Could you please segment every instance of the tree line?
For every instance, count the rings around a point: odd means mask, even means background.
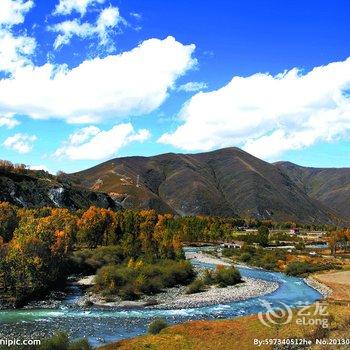
[[[33,209],[17,207],[3,201],[0,205],[0,292],[2,296],[7,295],[20,303],[34,295],[38,296],[61,284],[68,274],[72,273],[72,256],[83,249],[94,250],[98,247],[119,247],[115,251],[121,252],[122,260],[140,258],[145,261],[150,262],[162,259],[183,259],[182,242],[217,241],[232,240],[232,233],[245,227],[259,228],[260,245],[264,246],[268,245],[268,228],[275,228],[282,225],[268,221],[259,221],[250,219],[197,216],[189,217],[178,217],[171,214],[158,214],[153,210],[147,210],[135,211],[131,210],[115,211],[92,206],[88,209],[73,211],[63,208],[50,208],[46,207]],[[349,235],[334,233],[335,249]]]

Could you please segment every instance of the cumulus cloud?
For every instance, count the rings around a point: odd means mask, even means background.
[[[320,140],[330,141],[344,137],[350,133],[350,98],[347,92],[350,88],[350,58],[344,61],[331,63],[327,65],[314,68],[310,72],[304,73],[296,68],[286,72],[273,76],[269,74],[258,73],[248,77],[235,77],[225,86],[215,91],[196,93],[183,107],[179,116],[181,124],[174,132],[166,133],[161,136],[159,142],[170,144],[185,150],[209,150],[215,148],[235,145],[240,146],[258,156],[268,159],[274,159],[284,151],[298,149],[309,146]]]
[[[208,84],[204,82],[189,82],[179,86],[177,89],[178,91],[191,92],[195,92],[207,89],[208,88]]]
[[[34,4],[32,0],[27,1],[21,0],[0,0],[0,26],[12,26],[18,24],[23,23],[25,14],[32,8]]]
[[[16,151],[22,154],[24,154],[28,153],[32,150],[34,142],[38,139],[35,135],[29,135],[20,133],[16,133],[16,134],[12,136],[7,138],[3,143],[3,147],[4,146],[9,149]]]
[[[116,154],[120,148],[134,141],[142,142],[146,140],[150,137],[149,131],[145,129],[142,129],[136,132],[130,123],[122,123],[115,126],[109,130],[103,131],[93,126],[80,129],[75,133],[69,136],[68,140],[59,148],[55,152],[53,156],[59,158],[67,158],[73,160],[99,160],[108,158]]]
[[[158,108],[167,97],[169,89],[174,86],[175,81],[196,63],[192,56],[194,45],[184,45],[178,42],[172,36],[163,40],[155,39],[146,40],[133,50],[120,54],[85,61],[73,69],[48,63],[42,66],[27,65],[17,69],[9,78],[0,80],[0,116],[8,113],[26,115],[36,119],[60,118],[72,123],[88,123],[101,121],[105,118],[114,118],[146,114]]]
[[[0,116],[0,127],[2,127],[4,126],[10,129],[18,125],[19,123],[13,116],[9,115],[7,116]]]
[[[97,135],[100,131],[100,129],[98,127],[94,126],[90,126],[83,128],[74,133],[69,136],[68,144],[73,145],[77,145],[81,144],[93,136]]]
[[[17,68],[25,65],[31,63],[30,57],[34,52],[36,47],[36,43],[35,39],[25,36],[14,36],[10,31],[4,30],[0,30],[0,71],[13,72]]]
[[[33,1],[13,0],[1,0],[0,3],[0,71],[11,72],[18,67],[30,62],[30,57],[34,52],[36,45],[36,40],[24,35],[15,36],[12,32],[12,27],[24,22],[25,15],[33,6]]]
[[[76,12],[83,16],[85,15],[89,6],[92,6],[98,4],[102,4],[106,1],[104,0],[60,0],[58,4],[56,5],[55,10],[53,14],[56,15],[68,15],[75,11]]]
[[[64,45],[69,44],[72,38],[76,36],[82,39],[93,38],[98,37],[100,45],[106,46],[108,45],[111,49],[114,45],[111,40],[110,36],[114,28],[119,28],[121,24],[126,24],[126,22],[120,14],[118,7],[108,7],[101,11],[94,25],[88,22],[82,22],[78,19],[64,21],[48,27],[48,30],[59,33],[54,42],[54,48],[58,49]]]

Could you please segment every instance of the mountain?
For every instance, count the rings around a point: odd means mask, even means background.
[[[320,168],[304,167],[288,162],[278,162],[274,165],[285,173],[306,193],[312,198],[319,200],[320,202],[336,211],[339,215],[346,218],[350,218],[350,168]]]
[[[23,207],[41,207],[45,206],[60,207],[66,207],[72,209],[77,209],[89,207],[91,205],[108,208],[117,208],[115,201],[106,194],[93,191],[75,186],[65,179],[51,175],[49,173],[42,171],[22,170],[21,172],[8,170],[0,168],[0,201],[5,201]]]
[[[284,170],[282,166],[270,164],[255,157],[237,148],[227,148],[210,152],[195,154],[178,154],[170,153],[149,157],[132,157],[116,158],[89,169],[69,175],[70,180],[91,190],[96,190],[108,193],[116,202],[126,208],[154,208],[161,212],[170,212],[182,215],[210,215],[254,217],[260,219],[272,219],[278,221],[290,220],[311,223],[334,223],[337,219],[335,213],[316,199],[308,195],[300,184],[295,182]]]

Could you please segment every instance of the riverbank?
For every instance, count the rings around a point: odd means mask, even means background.
[[[350,270],[345,272],[328,272],[322,273],[304,278],[304,282],[311,287],[320,293],[325,298],[329,298],[335,294],[339,299],[344,300],[350,300]],[[195,259],[201,262],[209,264],[219,264],[227,266],[233,264],[229,258],[219,258],[206,254],[202,252],[189,252],[191,253],[186,253],[186,257],[190,259]],[[260,269],[257,267],[241,264],[234,264],[237,266]],[[336,288],[339,292],[333,292]]]
[[[81,307],[90,307],[95,306],[109,308],[138,308],[163,309],[174,309],[193,308],[245,300],[266,295],[271,293],[278,289],[279,285],[277,282],[266,281],[247,277],[242,277],[243,282],[236,285],[223,288],[216,286],[211,286],[205,291],[193,294],[186,294],[187,287],[181,286],[170,288],[163,292],[152,296],[144,296],[140,301],[124,301],[117,297],[104,297],[100,295],[89,292],[77,301],[77,305]],[[230,260],[223,258],[217,258],[201,252],[186,252],[186,258],[200,263],[216,265],[231,266]],[[93,284],[93,276],[89,276],[76,282],[81,285]],[[198,272],[204,269],[197,266]]]
[[[147,331],[147,325],[157,318],[163,318],[169,323],[182,323],[190,320],[207,319],[230,319],[249,314],[255,314],[265,310],[261,305],[261,296],[253,297],[243,300],[239,297],[233,302],[222,302],[223,294],[217,300],[211,295],[211,303],[217,302],[211,306],[205,307],[192,307],[186,303],[184,308],[176,306],[176,310],[172,309],[174,301],[178,299],[179,290],[168,290],[168,309],[159,307],[163,300],[158,301],[159,305],[154,305],[153,296],[141,306],[131,301],[124,305],[119,303],[110,307],[103,304],[97,305],[80,307],[76,305],[76,301],[81,298],[85,288],[71,285],[74,291],[70,291],[64,299],[60,307],[52,309],[35,308],[31,309],[9,310],[0,312],[0,321],[2,325],[0,332],[0,337],[22,338],[26,335],[36,339],[41,339],[59,331],[64,331],[73,339],[88,337],[92,345],[96,346],[143,334]],[[302,301],[305,305],[314,303],[321,297],[319,293],[304,283],[303,279],[291,278],[283,274],[254,268],[241,268],[242,279],[251,278],[257,283],[263,281],[271,284],[276,283],[280,286],[275,292],[269,295],[265,294],[264,299],[273,304],[278,299],[293,307]],[[204,268],[215,268],[215,265],[229,262],[210,256],[197,253],[197,259],[193,260],[194,266]],[[208,335],[208,340],[221,334],[223,341],[229,338],[231,332],[222,329],[218,329],[212,333],[203,329],[203,333]],[[241,295],[246,293],[241,288],[247,283],[237,284],[235,293],[239,291]],[[168,345],[172,344],[178,349],[183,345],[186,350],[185,344],[179,341],[180,346],[176,347],[176,339]],[[191,297],[202,299],[203,295],[194,293]],[[241,331],[235,334],[235,339],[241,340]],[[226,293],[225,288],[218,288],[219,293]],[[245,331],[247,325],[244,320],[241,327]],[[225,349],[225,347],[216,346],[212,349]],[[159,298],[165,298],[165,294],[160,293]],[[231,293],[228,300],[234,300]],[[194,306],[197,300],[192,300]],[[170,350],[171,348],[164,347],[165,350]],[[199,261],[203,263],[201,267]],[[91,283],[92,276],[89,277]],[[150,349],[146,345],[145,349]],[[185,249],[189,251],[193,249]]]
[[[315,343],[318,338],[317,325],[310,325],[306,327],[295,321],[299,318],[295,309],[291,322],[286,324],[281,323],[279,327],[267,327],[260,321],[258,315],[252,315],[225,320],[211,320],[193,321],[175,325],[165,328],[157,335],[145,335],[103,346],[98,350],[129,350],[133,349],[144,350],[150,349],[159,350],[176,350],[180,349],[195,350],[201,349],[212,350],[230,350],[234,349],[247,350],[258,349],[267,350],[271,350],[271,345],[262,341],[268,339],[311,339],[313,343],[308,349],[317,350],[321,349]],[[336,305],[329,305],[327,311],[333,320],[332,327],[324,329],[325,339],[348,339],[348,320],[350,316],[350,308],[346,308]],[[318,311],[314,305],[309,310],[311,315],[316,314]],[[253,344],[256,338],[263,342],[258,346]],[[341,349],[348,349],[347,344]],[[287,344],[283,349],[289,348]]]
[[[332,294],[333,290],[323,283],[322,283],[318,280],[312,276],[307,276],[309,277],[304,278],[304,282],[314,289],[318,291],[324,298],[327,298]]]
[[[327,297],[330,301],[345,303],[350,304],[350,271],[327,271],[329,272],[320,273],[313,275],[312,278],[317,283],[323,286],[328,290]]]

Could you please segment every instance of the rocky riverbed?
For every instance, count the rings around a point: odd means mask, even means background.
[[[311,276],[308,277],[304,279],[305,283],[316,290],[324,296],[322,297],[328,298],[332,293],[333,292],[331,288],[330,288],[324,284],[318,281],[314,278]]]
[[[230,286],[223,288],[216,286],[212,286],[203,292],[192,294],[186,294],[187,287],[181,286],[170,288],[163,292],[153,296],[146,296],[138,301],[123,301],[117,297],[110,297],[106,298],[94,293],[88,292],[77,301],[77,306],[82,307],[88,307],[95,306],[99,307],[128,308],[138,308],[142,307],[149,308],[169,309],[188,308],[207,306],[235,301],[245,300],[251,298],[266,295],[272,293],[279,287],[278,283],[245,277],[242,278],[243,282],[234,286]],[[231,264],[228,260],[214,257],[204,253],[198,252],[194,253],[186,252],[186,259],[193,259],[199,262],[217,265],[231,266]],[[93,284],[93,276],[88,276],[80,280],[76,283],[85,286],[88,284]]]
[[[217,304],[243,300],[272,293],[278,288],[278,283],[244,277],[243,282],[234,286],[230,286],[223,288],[212,286],[203,292],[192,294],[186,294],[187,287],[182,286],[170,288],[163,292],[153,296],[146,296],[138,301],[123,301],[117,297],[110,297],[106,298],[93,293],[87,293],[77,301],[77,306],[84,307],[96,306],[101,307],[126,308],[137,308],[144,307],[148,308],[167,309],[192,308],[197,307],[208,306]]]

